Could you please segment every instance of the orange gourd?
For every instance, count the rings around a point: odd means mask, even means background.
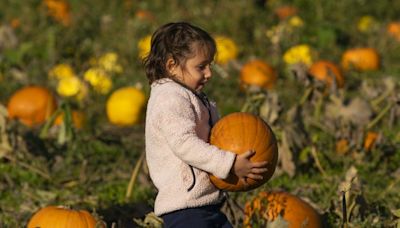
[[[358,71],[368,71],[375,70],[379,69],[379,56],[376,50],[372,48],[353,48],[355,49],[350,49],[344,52],[342,56],[342,61],[341,63],[343,68],[346,70],[353,68]]]
[[[55,111],[57,105],[55,97],[52,94],[48,89],[40,86],[28,86],[23,88],[16,91],[11,97],[7,106],[9,118],[13,119],[17,119],[21,122],[27,126],[32,126],[44,123],[49,116]]]
[[[248,113],[232,113],[219,120],[211,130],[210,143],[224,150],[231,151],[235,153],[240,154],[252,149],[256,151],[255,155],[250,160],[254,162],[268,161],[268,171],[264,173],[263,180],[259,181],[248,179],[248,186],[245,186],[236,175],[230,174],[227,179],[222,180],[210,174],[210,178],[212,182],[217,188],[229,191],[248,191],[260,186],[271,178],[275,170],[278,157],[278,149],[276,139],[270,127],[258,116]]]
[[[260,192],[258,196],[252,201],[247,203],[245,209],[245,215],[244,224],[246,228],[251,227],[250,221],[251,223],[252,216],[258,216],[264,219],[269,222],[273,221],[280,215],[288,224],[287,228],[301,228],[305,227],[310,228],[319,228],[323,227],[321,217],[317,211],[310,205],[298,197],[294,195],[290,194],[286,192]]]
[[[277,79],[277,74],[275,70],[269,65],[264,61],[257,59],[250,61],[243,65],[243,66],[240,73],[240,81],[241,87],[250,86],[255,86],[263,88],[268,89],[272,88],[275,84]]]
[[[334,76],[336,81],[338,89],[339,88],[343,88],[344,84],[344,78],[339,67],[335,64],[329,61],[323,60],[319,60],[321,61],[314,62],[309,69],[309,74],[318,80],[326,82],[327,85],[328,83],[328,86],[332,85]]]
[[[97,224],[96,220],[88,211],[82,210],[75,210],[69,209],[65,207],[59,206],[60,207],[54,206],[48,206],[41,209],[33,215],[28,224],[27,228],[38,228],[36,227],[45,228],[64,228],[68,227],[81,228],[95,228]],[[104,227],[103,225],[99,227]]]

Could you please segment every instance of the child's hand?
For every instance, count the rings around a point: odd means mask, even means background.
[[[255,150],[250,150],[246,152],[237,156],[233,166],[232,168],[232,172],[241,179],[244,183],[245,184],[247,184],[246,178],[250,178],[256,180],[261,180],[263,179],[263,175],[261,175],[269,170],[265,167],[268,163],[267,161],[254,163],[250,161],[250,158],[255,154]]]

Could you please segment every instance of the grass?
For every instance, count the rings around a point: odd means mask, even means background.
[[[356,169],[360,186],[349,189],[351,202],[356,197],[364,200],[366,204],[357,203],[347,227],[395,227],[397,218],[393,213],[400,205],[398,194],[400,187],[399,155],[400,135],[399,107],[400,44],[385,33],[385,24],[399,19],[396,13],[400,10],[400,1],[316,1],[296,0],[292,1],[270,0],[264,4],[260,1],[192,1],[171,0],[167,4],[162,1],[118,1],[70,0],[72,23],[65,27],[48,15],[44,3],[38,0],[16,1],[7,0],[0,3],[0,30],[4,31],[16,18],[20,23],[6,36],[0,34],[0,104],[6,106],[10,97],[17,89],[30,84],[36,84],[48,87],[56,94],[57,82],[48,78],[47,73],[55,64],[69,63],[81,78],[90,65],[90,59],[111,51],[117,53],[124,72],[112,77],[113,87],[107,94],[98,94],[89,86],[89,96],[82,102],[72,102],[72,107],[83,110],[87,118],[85,127],[79,130],[73,129],[74,139],[63,145],[57,144],[57,136],[60,130],[52,127],[46,139],[38,137],[42,127],[28,128],[15,121],[0,124],[0,130],[12,146],[12,151],[0,149],[0,227],[23,227],[36,210],[48,204],[61,204],[96,212],[110,227],[113,222],[117,227],[128,227],[133,225],[132,218],[141,218],[152,209],[156,192],[146,172],[146,167],[142,168],[131,197],[125,196],[132,171],[144,148],[144,110],[139,124],[122,128],[109,123],[104,111],[108,95],[122,86],[140,84],[147,96],[150,91],[138,55],[138,43],[141,38],[152,33],[157,27],[168,21],[186,20],[201,26],[213,35],[224,35],[233,39],[238,46],[239,54],[235,61],[214,71],[214,78],[205,89],[208,96],[217,102],[221,116],[239,111],[248,98],[239,88],[240,66],[252,58],[260,58],[270,63],[278,72],[277,85],[265,94],[277,93],[281,111],[276,122],[270,123],[281,144],[281,134],[291,126],[303,126],[303,131],[294,131],[290,138],[295,141],[304,136],[306,140],[301,146],[293,144],[292,149],[296,171],[292,176],[279,165],[275,176],[266,184],[253,191],[245,193],[231,193],[232,197],[242,206],[259,192],[281,189],[309,199],[324,217],[329,228],[342,226],[340,185],[344,180],[347,172],[353,165]],[[315,59],[327,59],[340,65],[341,55],[347,48],[367,46],[376,48],[380,54],[381,68],[376,71],[362,73],[353,71],[345,72],[346,86],[340,92],[346,105],[356,97],[364,98],[368,104],[375,98],[372,94],[382,94],[386,89],[382,80],[390,76],[397,89],[374,109],[368,122],[372,121],[387,104],[394,103],[393,109],[387,113],[370,129],[379,133],[380,137],[373,148],[367,152],[362,146],[367,124],[347,124],[342,120],[328,118],[325,112],[327,105],[331,103],[331,97],[316,89],[301,107],[300,117],[290,122],[287,118],[288,111],[297,104],[308,87],[294,75],[282,57],[287,49],[297,44],[307,44],[312,47]],[[278,26],[287,29],[287,22],[280,21],[274,13],[274,9],[287,3],[298,8],[298,14],[305,26],[285,31],[276,43],[265,34]],[[368,32],[360,32],[357,28],[357,21],[364,15],[373,16],[378,24]],[[351,150],[345,155],[336,154],[335,147],[338,138],[348,138]],[[139,10],[149,10],[154,19],[141,19],[134,15]],[[316,101],[320,98],[322,102],[321,114],[316,118]],[[57,94],[57,101],[70,102]],[[316,149],[317,158],[311,153],[312,147]],[[221,72],[225,72],[228,77],[221,77]],[[354,109],[356,113],[366,111]]]

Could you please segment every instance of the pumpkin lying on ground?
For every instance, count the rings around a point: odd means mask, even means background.
[[[210,178],[212,182],[217,188],[229,191],[247,191],[258,187],[267,181],[271,178],[275,170],[278,157],[278,149],[276,139],[270,127],[259,117],[255,115],[247,113],[232,113],[220,119],[211,130],[210,143],[224,150],[231,151],[240,154],[252,149],[256,151],[255,155],[249,159],[254,162],[268,161],[268,171],[263,175],[263,179],[258,181],[250,179],[247,180],[249,186],[245,186],[236,175],[230,174],[227,179],[222,180],[210,174]]]
[[[344,84],[344,78],[338,66],[330,61],[320,60],[321,61],[314,62],[309,69],[309,74],[319,81],[321,81],[325,82],[328,86],[332,85],[334,79],[335,79],[337,87],[339,88],[343,88]]]
[[[95,218],[88,211],[82,210],[75,210],[69,209],[65,207],[59,206],[48,206],[41,209],[33,215],[28,224],[27,228],[73,228],[85,228],[106,227],[101,222],[97,222]]]
[[[117,90],[113,92],[107,101],[106,108],[108,120],[113,124],[120,126],[128,126],[136,124],[139,120],[140,115],[145,103],[145,97],[144,93],[140,90],[131,86],[127,86],[129,87],[124,87]]]
[[[278,218],[279,214],[286,224],[288,228],[319,228],[323,227],[321,217],[317,211],[310,205],[298,197],[294,195],[284,192],[260,192],[258,196],[253,200],[245,205],[245,215],[244,224],[245,228],[250,227],[253,219],[260,219],[264,221],[257,221],[266,224],[274,221]]]
[[[49,116],[56,110],[56,99],[48,89],[40,86],[28,86],[20,89],[13,93],[9,101],[7,106],[8,112],[9,117],[17,119],[24,124],[28,126],[32,126],[44,123]]]
[[[376,50],[372,48],[353,48],[355,49],[350,49],[346,51],[343,53],[341,62],[343,69],[348,70],[352,68],[353,68],[358,71],[365,71],[378,70],[379,68],[379,56]]]
[[[243,66],[240,73],[240,81],[241,87],[250,86],[256,86],[262,88],[268,89],[272,88],[275,84],[277,79],[277,74],[275,70],[269,65],[264,61],[257,59],[250,61],[243,65]]]

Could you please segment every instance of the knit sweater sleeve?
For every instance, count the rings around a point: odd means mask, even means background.
[[[189,97],[186,97],[180,94],[170,94],[168,99],[161,101],[157,109],[157,123],[161,133],[169,146],[176,156],[189,165],[208,172],[222,179],[227,178],[232,167],[236,156],[234,153],[222,150],[202,140],[196,133],[196,116],[195,111]]]

